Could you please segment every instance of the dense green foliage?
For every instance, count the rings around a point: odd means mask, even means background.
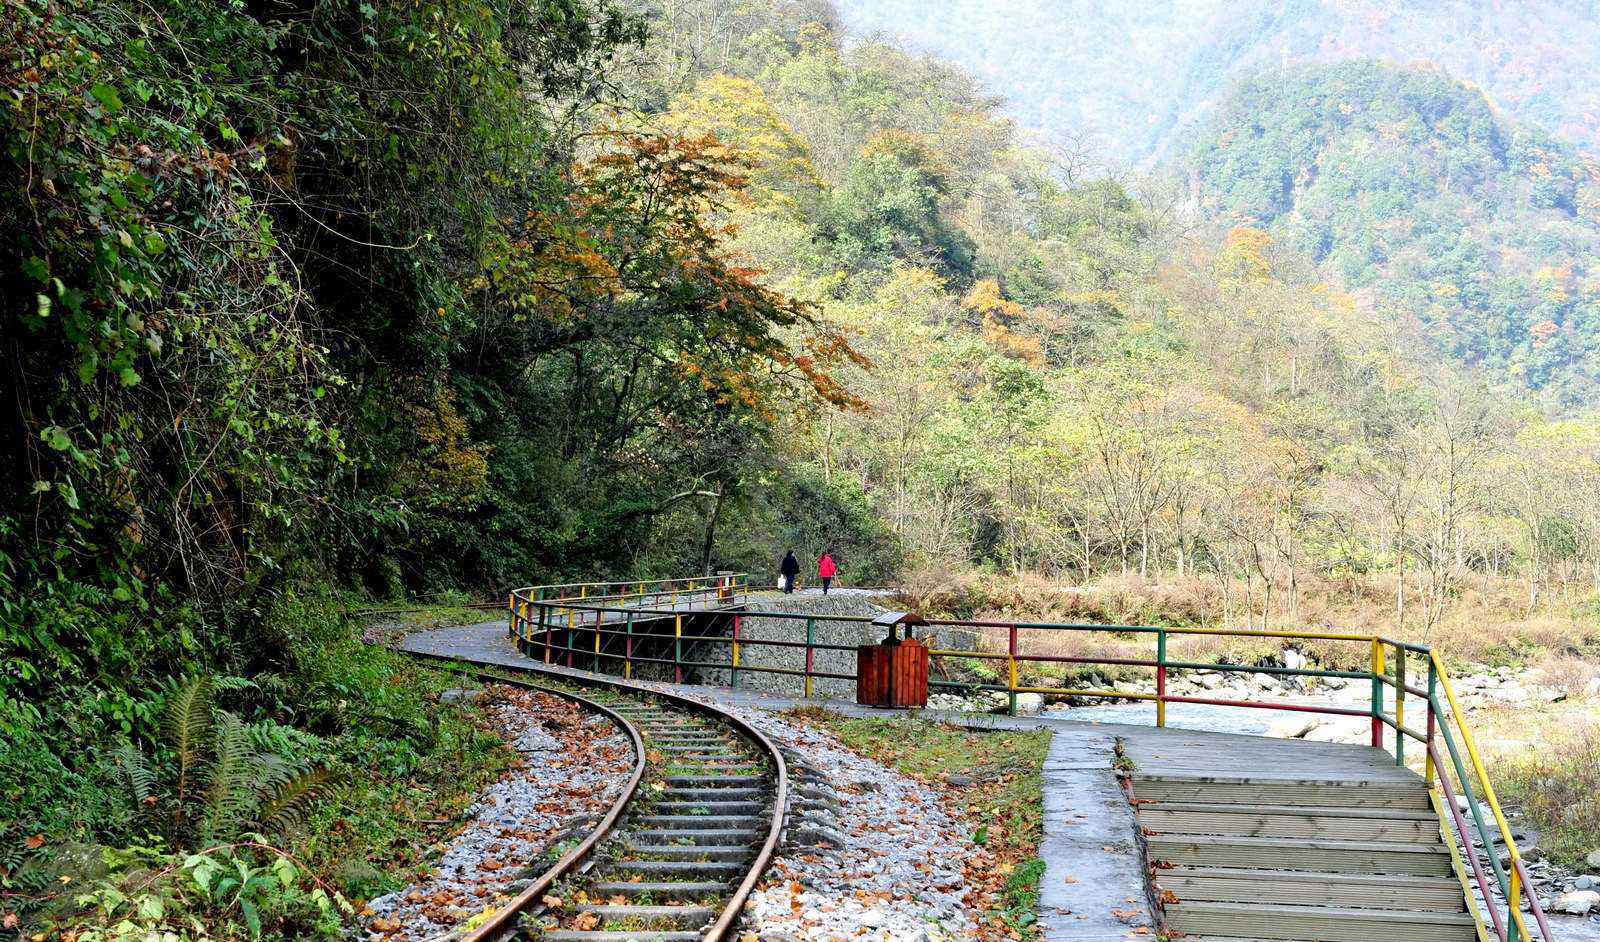
[[[743,493],[747,455],[760,452],[785,410],[855,405],[827,372],[856,355],[808,306],[766,288],[726,248],[717,208],[742,198],[747,164],[705,136],[630,124],[612,112],[617,54],[638,54],[646,32],[639,16],[602,3],[417,0],[387,4],[55,0],[0,6],[0,231],[5,487],[0,503],[0,820],[8,856],[24,834],[149,846],[112,869],[112,877],[251,825],[287,834],[305,822],[313,866],[330,873],[329,839],[354,864],[385,866],[403,793],[444,779],[469,784],[491,764],[483,748],[424,714],[425,681],[400,679],[391,659],[358,643],[330,599],[467,586],[479,594],[555,576],[724,565],[708,526],[703,552],[640,559],[665,517]],[[129,807],[123,792],[137,784],[161,811],[186,807],[159,788],[171,769],[264,769],[303,759],[361,787],[301,822],[263,811],[281,796],[223,789],[214,821],[152,830],[151,808]],[[193,674],[237,676],[258,695],[233,694],[198,752],[158,732],[173,696]],[[848,497],[806,483],[807,500],[849,524]],[[352,820],[372,821],[374,849],[349,832]],[[106,908],[107,926],[144,900]],[[249,916],[235,894],[220,916]],[[172,899],[171,919],[202,904]],[[211,730],[205,709],[186,730]]]
[[[0,515],[0,578],[4,578],[0,728],[14,732],[41,722],[37,705],[64,691],[115,689],[144,673],[217,666],[248,675],[282,661],[263,613],[307,580],[340,579],[382,594],[452,584],[480,588],[630,567],[661,512],[738,486],[737,456],[758,446],[788,401],[848,401],[824,371],[851,352],[803,305],[765,289],[725,253],[709,212],[744,185],[739,162],[706,156],[709,139],[603,124],[604,63],[644,37],[636,16],[555,0],[545,4],[417,2],[373,6],[174,3],[157,18],[138,4],[61,0],[4,7],[6,97],[0,114],[4,297],[8,368],[0,382],[12,416],[0,446],[11,471]]]
[[[1600,245],[1600,187],[1591,168],[1554,138],[1498,118],[1480,93],[1436,71],[1354,62],[1333,66],[1280,70],[1241,82],[1207,124],[1191,160],[1203,193],[1221,212],[1273,231],[1323,265],[1339,282],[1402,317],[1414,318],[1431,344],[1456,361],[1484,366],[1565,404],[1592,401],[1600,387],[1600,311],[1591,259]]]
[[[957,584],[973,568],[1074,580],[1176,580],[1177,588],[1138,603],[1139,618],[1271,622],[1378,623],[1403,634],[1461,628],[1461,647],[1483,655],[1517,631],[1471,634],[1462,587],[1514,575],[1524,581],[1523,619],[1550,597],[1600,582],[1600,522],[1591,506],[1600,475],[1593,416],[1548,421],[1503,392],[1533,383],[1565,403],[1589,389],[1593,338],[1580,249],[1565,252],[1567,296],[1541,290],[1553,244],[1587,245],[1583,166],[1545,137],[1497,119],[1480,97],[1437,73],[1361,64],[1289,72],[1304,83],[1281,95],[1277,75],[1249,83],[1219,113],[1195,175],[1230,231],[1196,223],[1162,189],[1075,177],[1048,154],[1020,144],[969,75],[880,42],[841,44],[825,26],[802,26],[791,7],[706,2],[670,7],[673,44],[640,72],[646,101],[664,103],[669,126],[713,130],[760,162],[760,186],[724,216],[738,227],[734,244],[765,268],[770,285],[813,302],[852,336],[873,367],[844,366],[836,375],[871,407],[865,412],[797,414],[776,441],[779,462],[849,493],[899,542],[915,585]],[[1453,369],[1434,345],[1489,366],[1479,376]],[[763,520],[753,499],[728,523]],[[1407,309],[1417,284],[1429,286],[1427,306]],[[1418,336],[1407,321],[1424,320],[1436,336]],[[1090,618],[1106,615],[1076,594]]]

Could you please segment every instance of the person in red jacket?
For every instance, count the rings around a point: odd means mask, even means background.
[[[832,580],[837,572],[837,566],[830,551],[825,551],[819,560],[818,567],[818,575],[822,585],[823,594],[827,594]]]

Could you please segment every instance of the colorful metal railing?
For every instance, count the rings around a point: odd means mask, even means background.
[[[1406,765],[1406,740],[1421,745],[1421,771],[1447,842],[1460,849],[1456,870],[1468,901],[1474,884],[1486,902],[1479,918],[1481,939],[1509,942],[1553,941],[1537,896],[1528,891],[1529,875],[1439,653],[1425,646],[1368,634],[1279,630],[1259,631],[1189,627],[1096,625],[931,619],[928,627],[1004,632],[1005,650],[930,648],[930,656],[1003,664],[1005,683],[930,680],[930,687],[1004,692],[1014,716],[1019,694],[1153,702],[1157,726],[1166,726],[1169,704],[1188,704],[1329,714],[1370,720],[1370,745],[1384,750],[1391,731],[1395,764]],[[683,683],[686,668],[725,670],[736,688],[742,673],[767,673],[802,677],[804,697],[813,697],[815,678],[855,681],[855,672],[817,670],[816,652],[855,652],[857,645],[818,642],[817,622],[863,625],[863,641],[870,641],[870,617],[747,610],[749,584],[740,573],[711,580],[580,584],[517,589],[509,599],[510,633],[531,653],[550,663],[560,656],[570,668],[582,656],[593,671],[619,668],[629,678],[639,663],[672,668],[673,680]],[[1242,700],[1175,694],[1168,684],[1174,671],[1218,672],[1345,680],[1371,684],[1366,708],[1277,700]],[[1365,671],[1175,660],[1168,656],[1172,638],[1203,635],[1259,640],[1336,642],[1361,645]],[[1023,684],[1023,667],[1032,663],[1146,669],[1154,671],[1154,691]],[[1148,637],[1151,657],[1028,653],[1025,638],[1063,632],[1112,636],[1123,642]],[[746,652],[763,649],[804,649],[803,669],[751,663]],[[794,638],[752,638],[742,632],[746,618],[795,623]],[[728,645],[728,659],[711,661],[685,656],[699,643]],[[1408,697],[1425,707],[1425,729],[1406,725]],[[1426,688],[1413,685],[1407,672],[1414,658],[1426,664]],[[645,641],[665,642],[670,657],[643,654]],[[646,624],[670,619],[671,635],[640,631]],[[714,627],[685,633],[685,619]],[[1541,935],[1530,934],[1523,909],[1532,915]],[[1494,850],[1497,836],[1508,854],[1504,865]],[[1471,885],[1459,859],[1463,856],[1471,867]],[[665,596],[671,605],[652,604]],[[1496,888],[1505,912],[1496,905]]]

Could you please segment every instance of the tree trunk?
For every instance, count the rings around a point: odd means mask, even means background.
[[[712,558],[716,526],[727,489],[725,483],[720,485],[710,513],[707,520],[702,550],[702,571],[705,576],[713,576],[712,563]]]

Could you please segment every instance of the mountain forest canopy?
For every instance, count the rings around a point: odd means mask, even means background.
[[[5,480],[0,537],[0,799],[54,831],[112,843],[146,834],[147,815],[106,811],[108,783],[131,768],[177,768],[159,717],[175,707],[215,739],[334,757],[377,778],[473,740],[422,720],[404,672],[360,644],[340,608],[448,593],[497,601],[509,585],[740,570],[768,574],[785,549],[835,555],[844,582],[931,586],[952,612],[1002,604],[971,585],[990,575],[1049,583],[1053,600],[1128,585],[1136,601],[1093,618],[1263,626],[1327,624],[1426,638],[1510,610],[1517,625],[1574,624],[1600,591],[1600,271],[1593,270],[1600,178],[1580,149],[1503,113],[1440,69],[1362,61],[1284,66],[1238,80],[1159,173],[1097,175],[1021,131],[973,73],[882,39],[851,37],[827,0],[420,0],[353,4],[331,0],[39,0],[0,6],[0,228]],[[1461,642],[1473,657],[1522,650],[1514,629]],[[349,740],[357,716],[391,733]]]
[[[1600,274],[1591,263],[1600,242],[1600,167],[1545,131],[1505,121],[1479,93],[1436,70],[1359,61],[1270,71],[1240,82],[1214,112],[1185,161],[1201,201],[1233,219],[1267,229],[1320,265],[1330,279],[1399,320],[1413,321],[1430,346],[1457,363],[1482,366],[1487,376],[1514,389],[1534,389],[1556,407],[1594,404],[1600,396]]]

